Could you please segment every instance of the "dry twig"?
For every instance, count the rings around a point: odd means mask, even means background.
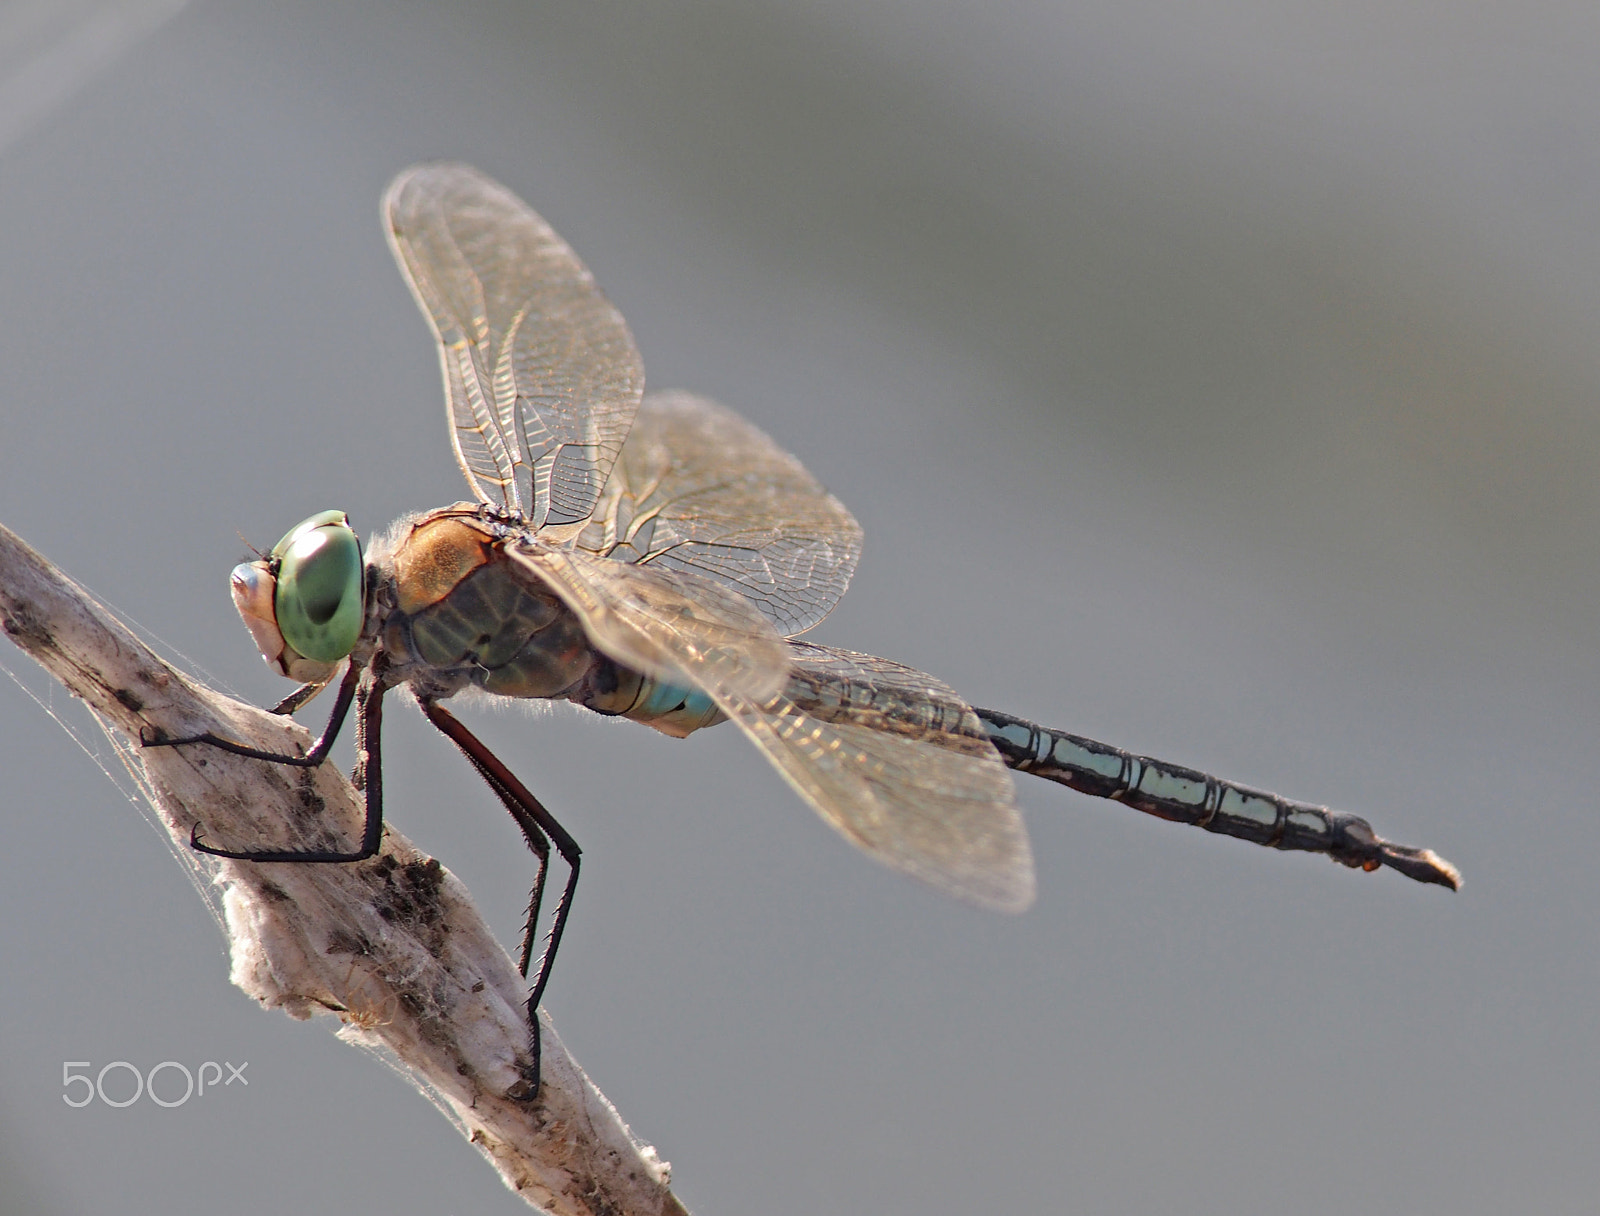
[[[358,864],[296,865],[203,861],[186,848],[192,826],[202,820],[211,838],[273,841],[281,848],[328,848],[361,835],[361,798],[333,764],[299,770],[200,747],[136,749],[141,731],[186,736],[208,731],[265,749],[304,750],[309,736],[296,724],[198,686],[152,653],[109,613],[7,529],[0,525],[0,628],[113,728],[129,738],[161,823],[222,890],[235,984],[264,1004],[300,1018],[331,1011],[345,1020],[344,1037],[387,1048],[493,1163],[510,1188],[556,1216],[669,1216],[686,1211],[669,1190],[669,1168],[638,1140],[543,1022],[542,1084],[537,1102],[524,1098],[527,1038],[522,980],[455,877],[389,829],[378,857]]]

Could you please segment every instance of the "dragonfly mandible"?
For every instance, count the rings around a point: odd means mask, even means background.
[[[233,570],[233,599],[267,663],[303,684],[275,708],[288,714],[331,685],[338,690],[327,727],[304,756],[265,752],[213,735],[150,742],[207,745],[281,764],[320,765],[353,705],[357,710],[358,782],[367,802],[363,840],[343,852],[216,847],[195,826],[192,847],[214,856],[254,862],[357,862],[377,853],[382,832],[381,707],[386,691],[404,688],[473,765],[517,823],[538,863],[519,960],[529,975],[553,845],[569,870],[526,1004],[535,1095],[539,1054],[538,1009],[571,909],[581,861],[577,842],[519,780],[442,702],[463,691],[567,701],[679,736],[731,720],[825,820],[869,856],[979,906],[1018,913],[1035,898],[1034,864],[1009,770],[1032,773],[1158,816],[1280,849],[1319,852],[1353,868],[1391,867],[1416,880],[1457,888],[1457,871],[1432,852],[1382,841],[1364,819],[1252,789],[969,704],[936,677],[883,659],[797,640],[841,599],[860,555],[862,532],[849,511],[766,435],[723,406],[683,392],[645,394],[642,363],[629,329],[580,260],[542,218],[503,186],[464,164],[432,163],[405,170],[382,202],[387,235],[400,267],[439,343],[452,445],[475,499],[405,518],[363,547],[343,511],[322,511],[294,527],[266,557]]]

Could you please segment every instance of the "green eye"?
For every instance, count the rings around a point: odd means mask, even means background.
[[[342,511],[326,511],[310,517],[288,533],[271,552],[278,565],[274,603],[277,626],[288,646],[307,659],[332,663],[348,655],[359,639],[364,619],[364,574],[359,542]]]

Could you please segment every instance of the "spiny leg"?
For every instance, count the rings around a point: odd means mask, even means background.
[[[569,875],[553,917],[552,925],[526,1005],[532,1059],[531,1092],[537,1096],[540,1065],[540,1037],[537,1013],[564,931],[580,870],[581,849],[565,829],[505,765],[455,717],[435,702],[421,701],[423,712],[471,761],[521,828],[536,856],[540,853],[529,828],[552,841],[569,867]],[[542,899],[546,854],[530,902],[530,913]],[[533,923],[531,919],[523,943],[523,973],[525,977],[531,950]]]
[[[531,956],[547,880],[550,848],[549,839],[534,820],[515,801],[514,796],[500,784],[492,771],[479,763],[476,757],[463,750],[464,755],[494,791],[515,819],[531,852],[536,856],[538,867],[527,910],[519,957],[519,969],[523,979],[527,978],[531,961]]]
[[[292,715],[322,692],[331,681],[331,676],[327,679],[310,681],[302,685],[280,701],[269,710],[272,714],[284,716]]]
[[[360,690],[360,707],[357,718],[357,740],[358,758],[352,783],[363,792],[365,820],[361,846],[353,851],[313,850],[276,850],[234,851],[212,847],[201,842],[202,826],[198,821],[191,830],[191,847],[204,854],[235,860],[281,863],[331,862],[344,863],[366,860],[378,852],[383,831],[381,760],[380,752],[382,705],[385,687],[370,671]],[[335,713],[342,718],[354,693],[354,682],[348,675],[339,693],[343,707],[335,706]],[[298,758],[283,759],[235,747],[223,749],[264,759],[306,767]],[[337,731],[337,725],[330,722],[329,739]],[[351,697],[345,696],[346,688],[351,689]]]
[[[141,747],[178,746],[196,744],[205,744],[236,755],[297,767],[315,768],[325,760],[352,705],[363,670],[351,662],[347,667],[328,721],[322,734],[304,756],[276,753],[250,747],[208,732],[180,738],[146,738],[141,730]],[[307,684],[272,709],[272,713],[289,713],[309,699],[321,686]]]

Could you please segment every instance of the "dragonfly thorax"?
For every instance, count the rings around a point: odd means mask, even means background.
[[[471,686],[499,696],[533,699],[565,699],[607,716],[625,716],[680,738],[723,717],[708,694],[641,675],[594,648],[575,612],[511,551],[545,542],[545,529],[534,540],[521,522],[467,502],[427,513],[399,525],[391,542],[373,544],[378,645],[383,652],[386,681],[409,684],[417,694],[441,700]]]
[[[505,548],[524,534],[487,515],[476,504],[458,504],[422,515],[400,526],[390,549],[374,549],[381,606],[376,638],[385,656],[386,680],[410,684],[420,695],[443,698],[472,685],[496,695],[523,698],[561,698],[581,682],[596,659],[580,623],[559,598],[511,560]]]

